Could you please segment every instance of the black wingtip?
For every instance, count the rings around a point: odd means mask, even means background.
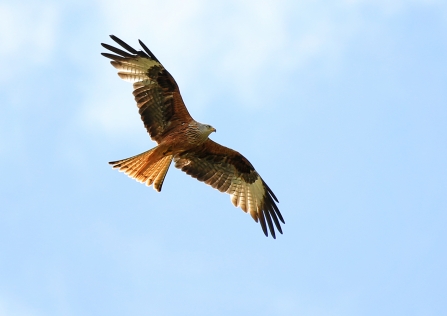
[[[270,216],[274,223],[278,231],[282,234],[283,234],[281,226],[275,211],[272,205],[270,204],[265,204],[265,209],[266,207],[267,212]]]
[[[160,61],[156,58],[156,57],[143,42],[140,39],[138,40],[141,46],[149,56],[152,59],[158,62]]]
[[[126,43],[116,36],[114,35],[109,35],[111,39],[121,46],[123,48],[129,52],[126,52],[122,50],[107,44],[103,43],[101,43],[102,46],[107,49],[121,56],[121,57],[128,58],[135,57],[135,55],[145,58],[149,58],[156,61],[160,63],[158,59],[155,56],[140,39],[139,41],[140,45],[141,45],[144,50],[145,51],[140,50],[138,51]],[[111,57],[105,56],[106,57],[110,58]]]
[[[267,189],[268,192],[277,203],[279,203],[279,201],[273,192],[267,184],[263,181],[263,183]]]
[[[257,214],[259,214],[258,218],[259,216],[259,221],[263,231],[266,237],[268,237],[268,233],[265,220],[264,213],[262,209],[261,209],[259,213]]]
[[[128,51],[133,54],[138,55],[138,51],[137,51],[129,45],[120,39],[116,36],[114,35],[110,35],[110,38],[117,43],[122,47]]]
[[[284,225],[285,223],[285,221],[280,211],[279,210],[278,206],[273,202],[271,204],[276,214],[279,218]]]
[[[121,55],[119,56],[130,58],[134,57],[134,55],[128,53],[122,50],[107,44],[102,43],[101,45],[105,48],[116,54]]]
[[[275,231],[273,225],[270,213],[267,211],[268,212],[264,212],[265,218],[267,220],[267,224],[271,235],[275,240],[276,238]]]
[[[101,55],[107,58],[111,59],[115,61],[120,61],[124,60],[124,57],[108,53],[101,53]]]

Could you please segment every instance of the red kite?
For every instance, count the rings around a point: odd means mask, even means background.
[[[173,159],[175,166],[188,174],[220,191],[230,194],[232,203],[244,211],[249,213],[256,222],[260,222],[264,234],[268,236],[267,225],[273,238],[276,238],[273,223],[282,235],[282,231],[279,220],[285,223],[283,218],[276,204],[278,200],[272,191],[256,171],[250,162],[238,152],[217,143],[208,138],[211,133],[216,131],[215,127],[195,121],[190,115],[183,101],[176,81],[146,46],[142,41],[138,40],[144,51],[137,51],[115,36],[111,35],[112,39],[128,52],[103,43],[102,46],[115,54],[101,53],[106,57],[112,59],[111,64],[117,69],[120,78],[133,83],[133,93],[143,122],[152,140],[157,142],[157,146],[143,153],[126,159],[110,162],[111,165],[138,181],[153,186],[155,190],[160,191],[170,165]]]

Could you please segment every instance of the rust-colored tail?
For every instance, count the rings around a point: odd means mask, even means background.
[[[160,155],[156,147],[138,155],[125,159],[117,161],[109,162],[114,168],[118,168],[120,172],[124,172],[130,177],[142,183],[146,183],[147,186],[153,185],[154,189],[160,192],[166,175],[173,157],[172,155],[166,156]]]

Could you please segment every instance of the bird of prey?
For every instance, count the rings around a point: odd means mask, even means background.
[[[139,42],[144,51],[136,50],[112,34],[110,38],[127,51],[102,43],[101,45],[113,53],[102,53],[102,55],[112,60],[111,64],[117,69],[120,78],[133,83],[133,94],[144,125],[152,140],[156,141],[158,146],[140,154],[126,159],[110,162],[113,167],[125,173],[130,177],[149,186],[153,185],[155,190],[160,191],[171,162],[175,161],[175,167],[220,191],[230,194],[232,203],[244,211],[249,213],[256,222],[260,222],[264,234],[268,236],[267,226],[272,237],[276,239],[274,225],[282,235],[280,222],[285,223],[283,218],[276,204],[278,200],[272,191],[256,171],[251,163],[243,156],[239,152],[223,146],[209,139],[209,135],[217,130],[210,125],[197,122],[190,115],[182,99],[178,85],[171,75],[140,39]]]

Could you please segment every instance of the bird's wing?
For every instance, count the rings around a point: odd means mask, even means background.
[[[177,84],[174,79],[147,47],[140,40],[139,43],[145,51],[138,51],[133,48],[112,34],[110,37],[123,48],[127,50],[127,52],[107,44],[102,43],[101,46],[116,54],[102,53],[103,56],[112,59],[111,63],[118,71],[118,75],[124,80],[133,82],[134,89],[133,94],[137,103],[142,120],[151,138],[159,143],[165,135],[179,124],[185,123],[189,123],[192,119],[184,104]]]
[[[265,235],[268,236],[267,225],[273,238],[275,238],[275,233],[273,222],[280,233],[282,232],[279,220],[284,223],[284,220],[275,202],[277,199],[272,191],[258,174],[250,162],[238,152],[223,146],[209,139],[205,143],[192,150],[174,156],[175,166],[193,177],[207,184],[220,191],[230,194],[232,202],[236,207],[241,207],[243,211],[248,212],[257,223],[259,220]]]

